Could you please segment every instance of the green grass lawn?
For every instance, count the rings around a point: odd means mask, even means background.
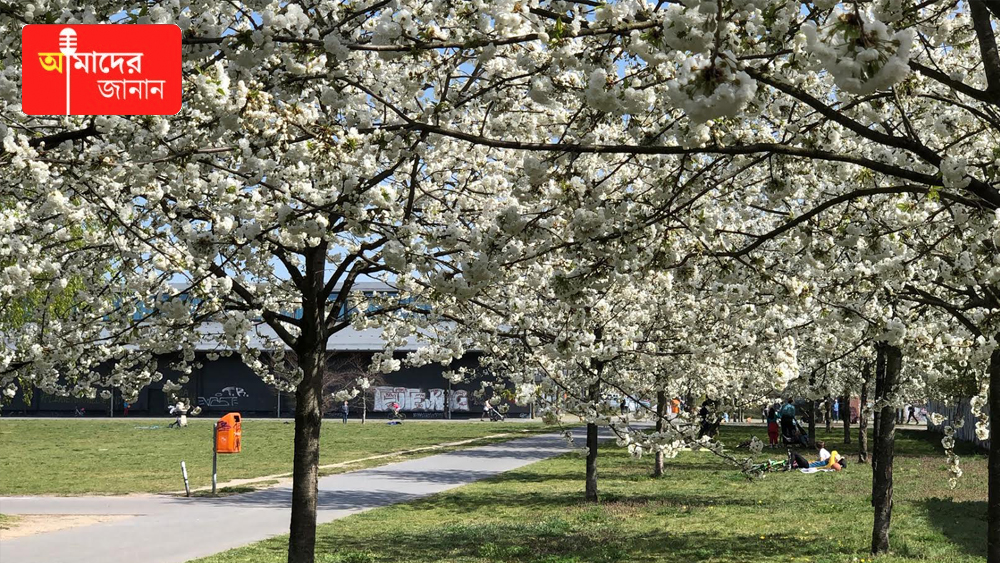
[[[503,476],[409,503],[373,510],[319,527],[316,560],[323,563],[408,562],[532,563],[639,562],[787,563],[791,561],[836,563],[872,560],[868,554],[872,522],[870,466],[853,463],[845,472],[824,474],[776,473],[751,484],[708,452],[685,453],[667,462],[666,475],[658,480],[650,477],[652,458],[632,459],[625,451],[610,444],[602,448],[599,463],[601,504],[583,503],[583,458],[566,456],[531,465]],[[906,429],[898,432],[891,556],[876,559],[879,563],[924,561],[945,563],[984,562],[987,479],[985,458],[967,453],[962,462],[965,472],[956,491],[947,487],[945,461],[936,435]],[[203,559],[197,563],[278,563],[286,560],[286,535]],[[734,444],[754,433],[767,439],[763,429],[723,428],[724,441]],[[840,445],[841,432],[822,437],[841,452],[856,452],[854,447]]]
[[[212,418],[189,419],[188,428],[167,428],[168,419],[135,419],[127,420],[20,420],[0,419],[0,495],[79,494],[92,493],[117,494],[184,490],[179,462],[186,461],[192,489],[211,484],[212,447]],[[345,425],[335,420],[325,420],[321,439],[321,464],[331,464],[384,453],[508,432],[541,431],[544,427],[539,423],[492,423],[473,421],[429,422],[410,421],[398,426],[388,426],[384,421],[372,420],[364,425],[353,423]],[[278,421],[245,419],[242,434],[243,452],[238,454],[219,455],[219,482],[291,472],[292,467],[293,425]],[[362,466],[387,463],[394,459],[365,462]]]

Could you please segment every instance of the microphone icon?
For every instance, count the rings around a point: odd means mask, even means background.
[[[77,45],[77,33],[72,28],[66,28],[60,31],[59,38],[60,52],[67,55],[75,54]]]
[[[66,58],[66,93],[66,115],[70,115],[70,72],[72,55],[76,54],[77,40],[77,35],[76,31],[70,28],[65,28],[59,32],[59,41],[60,51]]]

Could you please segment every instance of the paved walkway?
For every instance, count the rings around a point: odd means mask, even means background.
[[[181,563],[288,532],[291,488],[276,487],[247,494],[217,498],[190,498],[148,495],[120,497],[0,497],[0,512],[7,514],[129,514],[135,517],[36,535],[0,542],[0,561],[7,563],[102,563],[124,559],[146,563]],[[411,500],[450,489],[561,454],[568,450],[560,434],[546,434],[321,478],[319,482],[318,521],[323,523],[378,507]],[[577,444],[582,446],[583,433],[576,433]]]

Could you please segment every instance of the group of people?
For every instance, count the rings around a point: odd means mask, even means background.
[[[818,459],[810,461],[798,453],[790,450],[788,459],[785,466],[785,470],[798,469],[808,473],[823,470],[830,470],[839,471],[847,467],[847,459],[836,451],[828,451],[824,441],[817,441],[816,446],[818,450]]]
[[[767,409],[765,415],[769,440],[769,447],[774,448],[779,447],[779,436],[783,439],[785,444],[795,444],[808,445],[808,436],[801,427],[796,418],[796,408],[792,398],[788,398],[784,404],[776,402]]]
[[[816,460],[809,460],[797,452],[789,449],[787,458],[783,460],[776,460],[770,459],[752,466],[749,470],[761,474],[768,472],[779,471],[789,471],[796,469],[803,473],[812,473],[836,471],[840,471],[847,468],[847,459],[835,450],[831,451],[827,449],[825,442],[817,440],[816,445],[818,452]]]

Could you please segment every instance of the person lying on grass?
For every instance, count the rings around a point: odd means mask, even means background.
[[[804,457],[796,452],[790,450],[788,462],[786,464],[786,471],[794,468],[801,469],[806,469],[829,470],[839,471],[846,466],[846,459],[836,451],[827,451],[823,442],[817,442],[817,446],[820,450],[818,459],[814,461],[809,461]]]

